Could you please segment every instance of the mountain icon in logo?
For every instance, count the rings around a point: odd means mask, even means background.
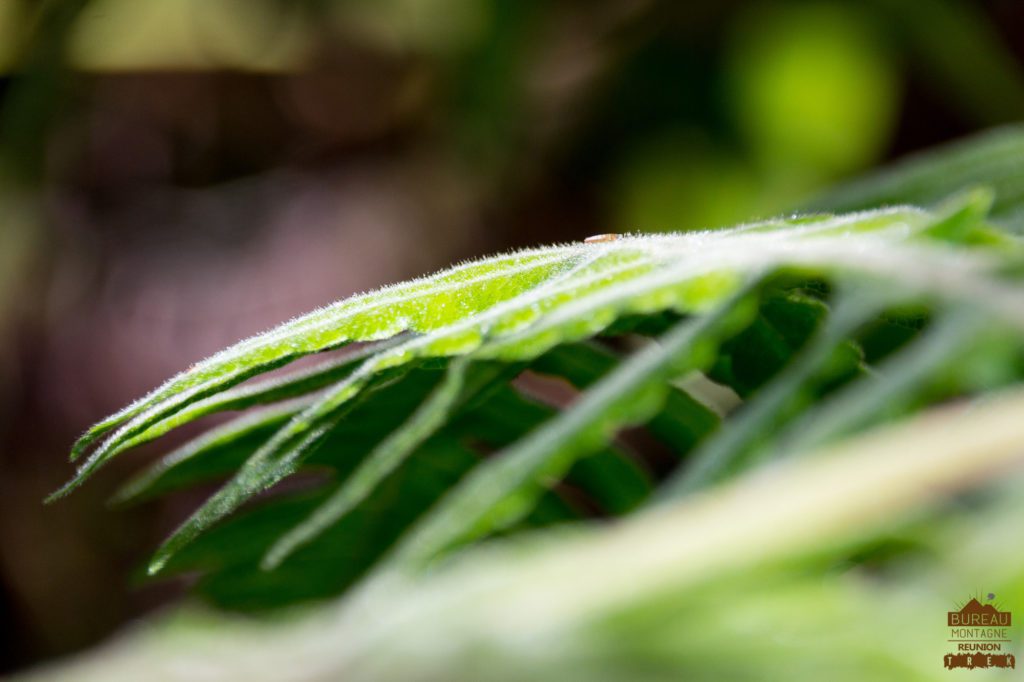
[[[1011,625],[1011,613],[1007,611],[1000,611],[990,604],[983,605],[977,599],[972,598],[958,611],[948,613],[948,623],[949,627],[967,626],[1007,627]]]

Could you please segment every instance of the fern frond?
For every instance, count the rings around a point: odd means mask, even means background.
[[[216,354],[89,430],[72,449],[74,458],[93,448],[59,496],[73,490],[113,457],[210,413],[281,403],[228,424],[170,454],[124,488],[118,499],[139,499],[226,474],[230,477],[157,551],[149,571],[188,563],[186,547],[264,491],[305,468],[328,473],[307,491],[264,503],[282,505],[271,530],[261,525],[236,560],[247,571],[278,573],[326,548],[344,530],[380,514],[371,508],[383,491],[396,491],[395,524],[352,562],[362,572],[386,555],[399,565],[419,566],[462,544],[536,523],[588,515],[569,492],[592,497],[611,510],[633,509],[651,495],[653,485],[643,463],[624,459],[614,439],[625,426],[641,425],[674,452],[675,478],[659,495],[691,491],[778,455],[768,435],[800,441],[784,428],[812,415],[807,406],[825,396],[872,395],[870,367],[857,336],[891,309],[913,304],[941,316],[970,304],[984,324],[997,326],[1008,355],[994,370],[993,386],[1012,380],[1024,312],[1018,277],[1022,245],[986,221],[992,194],[977,190],[929,211],[907,206],[845,214],[793,217],[701,233],[622,237],[613,241],[564,245],[486,259],[330,305]],[[916,405],[939,395],[921,388],[960,342],[949,336],[948,344],[901,366],[885,386]],[[562,412],[520,403],[513,381],[523,369],[565,379],[581,392]],[[745,401],[738,413],[723,420],[674,381],[694,373]],[[447,448],[458,463],[443,487],[408,496],[409,473]],[[353,354],[270,382],[242,383],[306,355],[340,348],[352,342],[371,342]],[[845,420],[825,412],[813,444],[882,419],[877,411],[844,409]],[[929,344],[931,330],[915,328],[862,341],[882,361],[902,343]],[[593,338],[624,336],[650,335],[645,347],[623,358]],[[401,410],[387,411],[403,392],[411,393]],[[608,481],[621,475],[622,489]]]

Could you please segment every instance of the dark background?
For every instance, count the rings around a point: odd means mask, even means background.
[[[127,511],[106,509],[104,500],[127,469],[123,461],[66,501],[45,508],[40,500],[70,475],[66,451],[77,433],[189,364],[243,337],[332,300],[488,252],[609,232],[699,229],[788,211],[818,189],[890,158],[1024,116],[1024,1],[868,0],[853,2],[715,2],[466,0],[0,0],[0,632],[0,672],[79,649],[181,593],[182,584],[148,585],[138,578],[139,563],[195,502],[194,493]],[[173,443],[125,457],[131,467]]]

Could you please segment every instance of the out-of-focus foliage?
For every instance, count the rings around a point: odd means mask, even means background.
[[[896,120],[896,84],[888,46],[862,9],[847,5],[811,4],[751,12],[742,22],[734,37],[731,57],[737,113],[742,131],[750,141],[757,159],[763,164],[779,165],[786,174],[819,174],[826,179],[862,167],[878,158]]]
[[[158,0],[142,3],[120,0],[93,0],[82,14],[69,37],[68,58],[74,66],[97,71],[136,69],[233,68],[263,71],[283,71],[298,68],[308,59],[311,28],[300,3],[271,2],[264,0],[241,2],[234,0]]]
[[[879,207],[907,202],[924,206],[935,205],[951,192],[968,186],[983,184],[995,189],[995,200],[990,213],[991,219],[1018,234],[1024,231],[1024,186],[1021,181],[1024,176],[1024,131],[1018,126],[991,130],[968,141],[957,143],[939,151],[929,151],[903,160],[882,172],[838,187],[809,203],[807,208],[849,210]]]

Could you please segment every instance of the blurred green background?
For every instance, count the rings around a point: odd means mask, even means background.
[[[1018,0],[908,0],[715,2],[462,0],[0,0],[0,619],[0,673],[84,647],[181,593],[181,585],[145,585],[136,576],[140,561],[205,490],[124,513],[103,506],[120,467],[70,499],[44,509],[40,499],[70,475],[66,448],[79,431],[183,367],[246,335],[334,299],[488,252],[609,232],[702,229],[789,211],[822,188],[888,159],[1024,115],[1024,4]]]

